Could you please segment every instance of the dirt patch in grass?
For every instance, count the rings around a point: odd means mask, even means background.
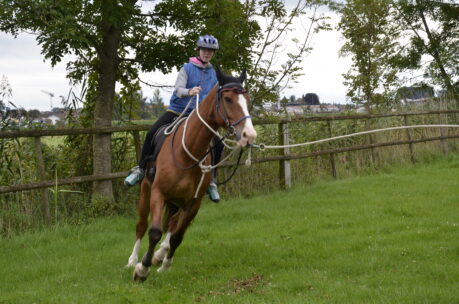
[[[207,294],[199,296],[194,300],[197,302],[201,302],[205,300],[207,296],[218,296],[239,294],[243,292],[255,293],[257,288],[262,285],[267,284],[263,276],[257,273],[253,273],[250,277],[245,279],[235,278],[230,279],[228,283],[223,287],[219,290],[215,291],[216,290],[211,290],[207,292]]]
[[[231,279],[228,285],[231,290],[236,294],[238,294],[244,291],[253,292],[254,292],[256,288],[260,285],[263,285],[264,281],[263,280],[263,276],[259,274],[254,273],[247,279]]]

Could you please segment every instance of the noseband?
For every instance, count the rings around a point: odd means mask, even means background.
[[[233,136],[235,133],[235,127],[240,123],[246,119],[251,118],[251,116],[250,115],[244,116],[239,119],[235,122],[231,124],[226,113],[228,113],[227,112],[223,104],[223,107],[225,114],[224,116],[219,110],[221,95],[222,92],[227,91],[232,91],[239,95],[239,94],[243,94],[246,93],[246,92],[240,83],[235,82],[231,82],[219,87],[217,94],[216,103],[216,110],[220,115],[229,130],[229,131]]]

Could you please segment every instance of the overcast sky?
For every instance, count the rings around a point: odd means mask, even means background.
[[[54,107],[61,106],[59,96],[67,96],[70,88],[66,75],[65,62],[59,64],[52,69],[49,61],[43,61],[43,57],[40,53],[41,49],[37,45],[34,34],[21,34],[15,39],[11,36],[0,32],[0,77],[6,76],[12,88],[12,101],[17,106],[27,109],[49,110],[52,102]],[[350,67],[350,58],[339,58],[338,51],[343,43],[341,36],[337,31],[321,32],[315,35],[312,42],[313,50],[302,62],[303,71],[305,75],[300,78],[298,83],[291,83],[292,88],[285,89],[281,94],[288,97],[293,94],[297,97],[310,92],[317,93],[322,103],[345,103],[345,89],[342,76]],[[166,75],[159,73],[149,73],[142,76],[142,80],[173,85],[175,81],[176,72]],[[161,93],[167,105],[171,90],[165,90]],[[144,86],[143,91],[145,96],[151,96],[153,89]],[[332,21],[335,25],[338,19],[335,15]],[[54,94],[52,98],[46,92]]]

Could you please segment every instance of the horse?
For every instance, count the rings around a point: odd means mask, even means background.
[[[246,77],[245,71],[238,77],[227,75],[216,69],[218,83],[188,117],[176,127],[175,131],[166,138],[156,160],[148,163],[146,169],[156,167],[155,177],[151,181],[147,173],[140,184],[140,197],[138,207],[139,219],[136,226],[136,239],[132,253],[128,261],[128,266],[134,267],[133,281],[146,281],[151,266],[161,264],[157,271],[161,272],[168,269],[171,265],[174,254],[177,248],[182,242],[185,232],[200,209],[202,199],[211,180],[211,172],[201,169],[205,166],[209,166],[211,162],[209,151],[212,138],[218,129],[223,128],[235,136],[237,146],[243,148],[251,145],[257,136],[248,109],[250,98],[242,85]],[[141,261],[137,262],[141,240],[145,234],[148,227],[148,215],[152,219],[148,232],[149,246]],[[166,235],[158,250],[154,252],[155,248],[166,231]],[[198,166],[198,160],[202,166]]]

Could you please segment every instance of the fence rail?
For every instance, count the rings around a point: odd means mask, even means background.
[[[50,209],[47,207],[46,188],[58,185],[62,185],[105,180],[113,180],[126,176],[128,172],[116,172],[105,175],[79,176],[56,180],[44,180],[44,164],[40,137],[50,136],[88,135],[92,134],[126,132],[132,132],[136,145],[136,153],[138,157],[140,150],[139,132],[148,130],[150,125],[129,125],[102,128],[70,129],[32,130],[22,130],[6,131],[0,132],[0,139],[32,137],[36,138],[35,143],[35,148],[37,159],[37,174],[39,182],[24,184],[5,186],[0,186],[0,193],[7,193],[38,189],[44,189],[43,196],[43,207],[45,218]],[[290,160],[312,157],[323,155],[330,155],[330,159],[332,171],[332,175],[336,178],[336,165],[334,159],[334,154],[361,150],[400,145],[409,145],[411,160],[415,162],[413,145],[418,143],[459,138],[459,135],[444,135],[441,131],[441,136],[417,139],[412,139],[409,130],[407,130],[407,140],[400,140],[391,142],[379,143],[375,143],[370,137],[370,144],[355,146],[330,149],[300,154],[291,154],[288,148],[282,150],[280,155],[253,159],[251,163],[260,163],[272,161],[279,161],[280,166],[279,179],[282,187],[287,188],[291,186]],[[293,123],[327,121],[329,136],[332,136],[331,127],[331,121],[345,120],[374,119],[393,117],[403,117],[406,126],[408,123],[407,116],[454,114],[458,114],[459,110],[445,110],[441,111],[435,111],[411,113],[398,113],[370,115],[366,114],[318,116],[292,119],[264,119],[254,120],[254,125],[279,124],[278,133],[279,138],[278,142],[282,145],[289,145],[288,124]],[[230,166],[235,164],[227,162],[224,166]]]

